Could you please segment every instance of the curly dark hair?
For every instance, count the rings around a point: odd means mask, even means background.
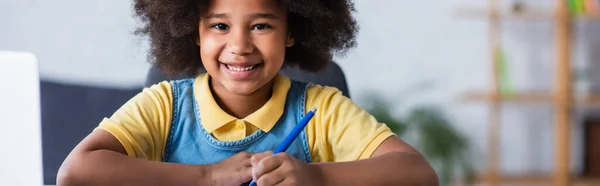
[[[358,27],[352,15],[355,10],[351,0],[276,0],[288,11],[288,27],[295,41],[295,45],[286,49],[285,65],[292,65],[308,71],[317,71],[323,68],[332,60],[333,54],[344,55],[348,50],[356,45],[355,37],[358,31]],[[149,37],[150,47],[149,59],[168,75],[172,76],[182,73],[195,74],[202,66],[199,49],[195,42],[198,35],[198,25],[201,17],[208,8],[210,0],[134,0],[134,6],[135,15],[141,22],[141,27],[137,30],[136,34]]]

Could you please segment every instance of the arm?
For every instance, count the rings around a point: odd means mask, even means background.
[[[103,130],[95,130],[79,144],[74,149],[68,156],[60,168],[57,177],[57,185],[61,186],[84,185],[88,186],[101,185],[143,185],[147,186],[156,185],[211,185],[210,166],[177,164],[158,162],[135,158],[127,156],[125,150],[118,140],[111,134]]]
[[[435,186],[439,185],[437,175],[433,169],[424,158],[424,157],[403,141],[394,136],[386,139],[376,150],[371,158],[355,161],[331,163],[316,163],[312,164],[318,175],[317,178],[319,185],[354,185],[358,186],[363,185],[410,185]]]
[[[252,156],[253,178],[259,186],[282,185],[367,185],[401,185],[438,186],[438,181],[436,173],[421,154],[408,144],[396,137],[386,125],[377,122],[375,118],[343,96],[337,91],[331,89],[319,90],[320,86],[308,90],[307,101],[308,108],[314,104],[318,108],[314,118],[306,127],[307,139],[314,163],[306,163],[299,160],[286,153],[279,153],[273,156],[270,151]],[[330,163],[317,163],[319,162],[332,162]]]
[[[422,155],[415,149],[399,138],[384,124],[378,122],[373,116],[344,96],[337,90],[333,88],[315,86],[308,90],[307,105],[319,107],[314,119],[320,122],[306,127],[309,135],[309,144],[313,144],[312,155],[317,162],[336,162],[334,163],[316,163],[310,165],[321,174],[317,175],[324,185],[438,185],[438,181],[436,173]]]
[[[172,98],[172,85],[166,81],[145,89],[126,103],[113,114],[110,118],[104,119],[96,129],[73,149],[61,166],[57,178],[58,185],[91,185],[210,185],[210,166],[174,164],[161,162],[171,122]]]

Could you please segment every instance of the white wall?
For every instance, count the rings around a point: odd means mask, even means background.
[[[132,33],[135,29],[135,22],[132,17],[130,1],[112,0],[88,0],[84,1],[70,0],[2,0],[0,4],[0,49],[8,50],[25,50],[34,52],[40,60],[40,69],[42,78],[82,84],[106,85],[124,87],[138,85],[142,83],[149,65],[144,62],[146,56],[144,52],[147,48],[138,37],[134,37]]]
[[[444,1],[440,0],[418,1],[372,0],[357,0],[356,4],[358,11],[357,18],[361,28],[357,48],[338,61],[347,74],[352,94],[357,98],[366,91],[377,91],[389,96],[396,96],[417,84],[428,81],[434,84],[433,88],[406,98],[400,97],[396,100],[402,104],[399,112],[405,111],[410,105],[433,103],[442,105],[459,128],[471,138],[478,156],[474,161],[480,165],[485,159],[487,116],[485,104],[476,102],[470,103],[458,102],[457,97],[466,90],[485,90],[490,82],[489,57],[486,40],[486,22],[482,19],[462,19],[455,16],[457,6],[465,2],[472,5],[485,5],[482,1],[464,0]],[[30,50],[36,53],[41,61],[41,74],[43,78],[69,82],[124,87],[142,84],[148,66],[145,60],[145,46],[131,34],[135,26],[129,2],[116,0],[90,0],[86,1],[66,0],[45,1],[39,0],[10,0],[0,2],[0,49]],[[507,105],[503,115],[502,142],[502,168],[505,172],[513,174],[532,171],[551,172],[554,159],[552,110],[546,106]],[[514,83],[518,89],[537,90],[549,89],[552,78],[553,48],[551,40],[550,23],[510,22],[505,25],[503,40],[507,51]],[[581,165],[580,130],[574,130],[573,151],[572,158],[575,170],[579,170]],[[550,0],[535,1],[544,5],[549,5]]]

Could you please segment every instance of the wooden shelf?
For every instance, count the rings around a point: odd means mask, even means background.
[[[497,100],[503,102],[531,103],[550,103],[552,100],[552,96],[546,93],[541,92],[537,93],[533,92],[529,93],[517,93],[513,95],[502,95],[494,94],[490,92],[469,92],[460,96],[460,100],[465,101],[490,101]]]
[[[505,19],[511,19],[534,20],[551,20],[555,18],[556,14],[552,10],[544,9],[538,9],[530,8],[519,12],[515,12],[510,10],[502,10],[494,11],[486,8],[476,7],[462,7],[457,9],[457,16],[461,17],[472,18],[493,18],[495,17]],[[600,21],[600,14],[584,14],[580,15],[573,15],[573,17],[577,19],[588,20],[595,20]]]
[[[526,186],[535,185],[544,185],[551,184],[553,180],[553,177],[549,175],[521,175],[517,176],[504,176],[500,178],[501,184],[520,185]],[[595,186],[600,185],[600,178],[573,177],[572,178],[572,185],[577,186],[581,185],[582,186]],[[489,180],[484,176],[477,176],[475,183],[485,183]]]
[[[486,101],[490,103],[488,131],[488,156],[486,166],[486,184],[493,186],[503,185],[506,177],[499,170],[501,160],[500,155],[500,117],[502,110],[500,104],[506,102],[529,103],[544,103],[553,105],[554,128],[555,136],[554,143],[556,147],[554,152],[555,158],[555,167],[551,176],[546,176],[545,180],[550,180],[552,185],[561,186],[569,186],[578,180],[569,174],[570,158],[571,130],[570,126],[573,116],[571,109],[584,106],[600,106],[600,95],[582,96],[571,97],[575,94],[572,89],[573,85],[572,78],[571,62],[574,36],[572,20],[585,20],[600,21],[600,15],[574,15],[569,12],[568,2],[564,0],[555,0],[554,8],[538,8],[534,6],[522,7],[518,10],[509,8],[502,9],[500,0],[488,0],[489,7],[460,8],[456,13],[461,17],[468,17],[483,18],[488,20],[489,44],[492,79],[492,92],[474,92],[465,94],[459,98],[463,100],[471,100]],[[520,92],[510,95],[499,95],[494,91],[500,89],[500,72],[499,67],[501,63],[499,59],[501,43],[501,21],[507,19],[528,20],[540,20],[553,22],[554,47],[556,71],[552,90],[541,92]]]
[[[529,103],[530,104],[550,104],[553,102],[553,98],[552,94],[545,92],[529,92],[517,93],[510,95],[502,95],[494,94],[490,92],[469,92],[462,95],[459,99],[462,101],[490,101],[497,100],[501,102]],[[600,93],[595,93],[585,96],[575,96],[574,101],[576,106],[591,107],[600,107]]]

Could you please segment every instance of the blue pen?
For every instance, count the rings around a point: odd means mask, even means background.
[[[299,123],[290,133],[277,148],[274,152],[273,154],[279,154],[277,153],[285,152],[292,143],[297,137],[300,133],[305,127],[312,118],[313,117],[316,110],[316,108],[313,108],[303,117]],[[256,186],[256,184],[254,180],[248,185],[252,186]]]

